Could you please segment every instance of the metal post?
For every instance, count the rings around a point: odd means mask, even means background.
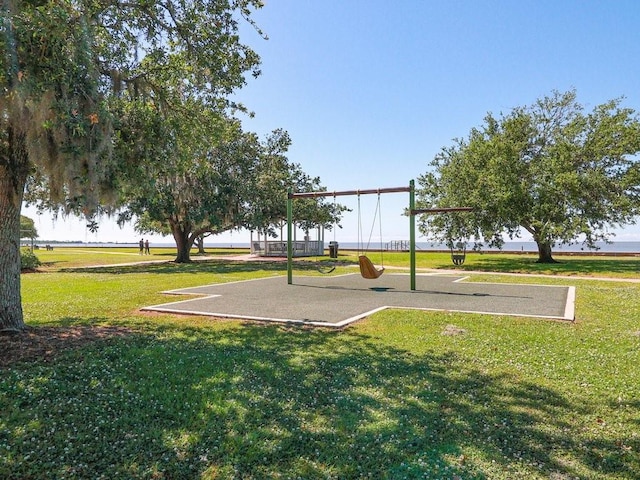
[[[288,193],[287,208],[287,280],[289,285],[293,284],[292,263],[293,252],[292,245],[292,226],[293,208],[292,189],[290,188]]]
[[[415,214],[410,213],[410,281],[411,285],[410,288],[412,291],[416,291],[416,263],[415,240]],[[410,182],[409,201],[409,207],[411,213],[415,209],[415,182],[412,178]]]

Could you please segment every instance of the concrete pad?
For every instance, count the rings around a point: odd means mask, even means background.
[[[163,293],[201,296],[197,298],[147,307],[142,310],[278,322],[285,322],[330,327],[341,327],[386,308],[417,309],[534,317],[572,321],[574,317],[575,287],[464,282],[464,276],[430,274],[416,276],[416,291],[410,291],[410,276],[406,274],[386,273],[376,280],[363,279],[359,274],[334,276],[294,277],[293,285],[288,285],[286,275],[246,281],[217,284],[168,291]]]

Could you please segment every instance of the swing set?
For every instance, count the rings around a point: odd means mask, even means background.
[[[365,279],[377,279],[384,273],[384,264],[378,269],[365,254],[365,248],[360,249],[361,232],[360,195],[378,194],[376,212],[381,219],[380,204],[380,195],[384,193],[409,193],[410,235],[410,274],[411,290],[416,290],[415,222],[415,216],[421,214],[431,214],[466,211],[472,211],[470,207],[437,208],[429,209],[415,209],[415,181],[411,180],[409,186],[388,188],[326,192],[305,192],[295,193],[290,189],[288,193],[287,208],[287,270],[288,284],[293,284],[293,247],[292,243],[293,233],[293,200],[303,198],[315,198],[331,196],[335,197],[340,196],[358,196],[358,215],[359,227],[358,252],[360,272]],[[380,237],[382,237],[382,227],[379,219],[380,229]],[[369,238],[369,243],[373,232],[374,223]],[[381,260],[382,258],[382,247],[381,249]]]
[[[358,194],[358,205],[357,209],[358,215],[358,229],[357,248],[360,272],[363,278],[370,279],[378,278],[384,271],[384,264],[382,244],[380,250],[382,266],[378,269],[364,253],[369,250],[377,215],[380,228],[380,239],[382,239],[382,230],[380,200],[380,194],[378,194],[378,198],[374,215],[374,219],[366,246],[364,242],[361,211],[360,192]],[[337,219],[333,227],[333,241],[329,242],[329,248],[330,256],[333,260],[338,258],[336,237]],[[323,274],[328,274],[333,272],[338,264],[334,263],[332,264],[317,265],[317,270]],[[334,194],[333,201],[335,206],[336,199]]]

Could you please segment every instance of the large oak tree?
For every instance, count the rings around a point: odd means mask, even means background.
[[[453,244],[461,240],[475,239],[477,247],[486,242],[492,246],[502,247],[505,237],[516,238],[524,229],[538,245],[539,262],[553,262],[552,250],[554,245],[581,242],[592,248],[597,240],[608,240],[610,228],[634,223],[640,213],[640,122],[634,110],[622,107],[620,98],[607,102],[585,113],[573,90],[564,93],[556,92],[537,101],[531,106],[515,108],[510,113],[496,117],[488,113],[481,127],[472,129],[469,136],[442,150],[431,163],[432,170],[420,177],[419,203],[421,207],[469,206],[475,208],[472,213],[424,217],[420,223],[421,232],[432,238]]]
[[[275,130],[262,142],[255,134],[242,131],[239,121],[191,105],[166,117],[153,109],[134,115],[122,115],[122,120],[130,123],[129,133],[141,129],[147,131],[144,144],[138,142],[139,135],[131,135],[135,143],[118,149],[134,155],[139,161],[129,163],[130,170],[121,192],[125,205],[120,217],[124,222],[136,217],[136,229],[141,232],[171,234],[176,242],[177,250],[176,262],[189,262],[191,247],[205,235],[214,235],[241,228],[260,231],[268,235],[276,236],[286,218],[287,189],[293,188],[297,191],[321,190],[320,178],[311,178],[302,171],[299,165],[290,163],[286,155],[291,142],[288,133],[282,130]],[[336,206],[311,200],[304,211],[297,209],[295,217],[303,228],[310,229],[310,225],[331,225],[335,220],[334,210],[339,212]],[[151,163],[145,158],[163,159]],[[128,141],[123,135],[119,141]]]
[[[117,200],[116,190],[120,169],[113,154],[112,100],[124,97],[129,101],[151,101],[160,108],[171,108],[170,99],[178,77],[182,89],[217,109],[227,107],[226,96],[244,84],[246,72],[258,75],[259,57],[241,42],[238,35],[238,20],[244,18],[250,22],[251,9],[261,7],[260,0],[152,1],[85,0],[4,0],[1,5],[0,64],[0,331],[24,329],[20,290],[20,258],[19,253],[20,211],[27,184],[46,207],[61,208],[90,215],[100,206]]]
[[[190,249],[198,237],[208,233],[217,234],[242,226],[247,204],[252,195],[256,169],[261,157],[261,145],[256,135],[242,131],[239,121],[209,110],[198,102],[192,102],[167,116],[152,106],[143,113],[138,111],[135,115],[123,115],[123,120],[129,123],[128,132],[140,130],[147,132],[144,142],[138,142],[139,135],[120,136],[119,141],[125,143],[119,149],[134,156],[128,167],[127,180],[122,184],[121,195],[125,205],[120,215],[120,221],[136,218],[136,229],[141,232],[156,232],[173,235],[177,248],[176,262],[190,262]]]

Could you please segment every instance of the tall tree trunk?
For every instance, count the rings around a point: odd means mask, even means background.
[[[190,257],[190,251],[192,244],[189,238],[189,232],[187,231],[178,224],[171,223],[171,225],[173,236],[176,242],[177,250],[177,255],[175,261],[177,263],[187,263],[191,262]]]
[[[18,332],[25,329],[21,302],[20,279],[21,268],[20,251],[20,217],[24,188],[28,173],[28,164],[23,136],[14,134],[13,130],[8,128],[8,145],[0,150],[0,331],[13,331]]]
[[[538,248],[538,253],[539,257],[536,263],[558,263],[552,256],[552,244],[548,242],[536,241]]]
[[[20,278],[21,267],[20,262],[20,218],[21,200],[15,199],[11,180],[6,173],[6,169],[0,166],[0,331],[20,331],[25,328],[21,303]]]

